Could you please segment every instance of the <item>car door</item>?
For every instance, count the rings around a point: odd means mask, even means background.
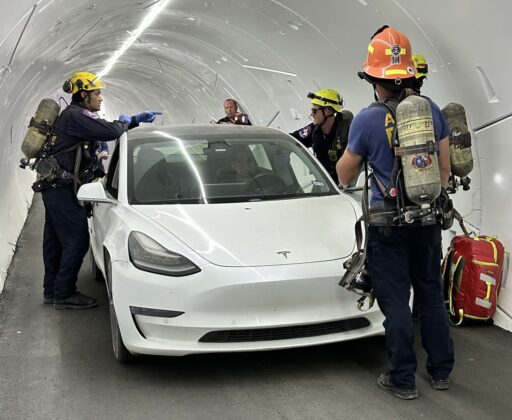
[[[93,250],[97,265],[102,268],[104,264],[103,246],[108,229],[111,224],[112,214],[115,204],[109,203],[93,203],[92,231],[91,244]],[[117,142],[111,159],[107,176],[104,179],[104,185],[107,197],[116,200],[118,199],[119,183],[119,145]]]

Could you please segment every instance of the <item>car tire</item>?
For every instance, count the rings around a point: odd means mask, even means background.
[[[128,363],[136,361],[136,356],[129,352],[125,346],[119,329],[119,326],[113,303],[111,301],[109,305],[110,309],[110,316],[111,330],[112,344],[114,355],[117,360],[122,363]]]
[[[105,281],[103,274],[99,268],[96,263],[93,255],[92,248],[89,251],[90,260],[91,268],[91,276],[94,281],[103,282]]]
[[[112,272],[111,267],[110,258],[107,252],[105,252],[105,267],[107,278],[107,282],[109,305],[110,318],[111,332],[112,346],[115,358],[121,363],[128,363],[136,361],[137,357],[128,350],[124,344],[120,331],[113,301],[112,291],[111,274]]]

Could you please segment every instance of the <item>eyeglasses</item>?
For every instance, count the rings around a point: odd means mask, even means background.
[[[315,115],[317,111],[321,110],[321,108],[311,108],[311,114],[314,115]]]

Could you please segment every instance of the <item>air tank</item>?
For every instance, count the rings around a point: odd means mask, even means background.
[[[464,107],[460,104],[456,103],[450,103],[444,107],[442,111],[448,123],[450,131],[449,143],[450,147],[450,151],[451,171],[453,175],[463,178],[467,176],[473,169],[473,161],[471,145],[471,135],[468,129],[467,119]]]
[[[398,137],[401,148],[416,147],[403,150],[400,155],[402,164],[406,195],[412,202],[419,205],[430,204],[439,196],[441,189],[441,184],[437,153],[434,148],[435,144],[434,128],[430,103],[423,97],[412,95],[400,102],[396,110]]]
[[[59,104],[51,98],[45,98],[40,102],[38,107],[34,116],[30,121],[27,132],[21,146],[21,149],[24,155],[29,159],[37,157],[38,154],[47,139],[47,135],[59,114],[60,108]]]

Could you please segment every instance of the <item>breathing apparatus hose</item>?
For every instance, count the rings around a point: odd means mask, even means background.
[[[366,261],[368,237],[369,203],[368,182],[372,176],[368,174],[368,165],[365,160],[365,182],[363,187],[362,208],[363,215],[356,221],[355,228],[355,234],[357,250],[348,261],[351,263],[345,265],[346,271],[339,284],[343,287],[352,292],[356,293],[361,296],[356,303],[359,310],[363,310],[364,301],[369,298],[368,309],[373,306],[375,298],[372,292],[366,292],[358,290],[354,287],[354,283],[358,275],[363,271]]]

